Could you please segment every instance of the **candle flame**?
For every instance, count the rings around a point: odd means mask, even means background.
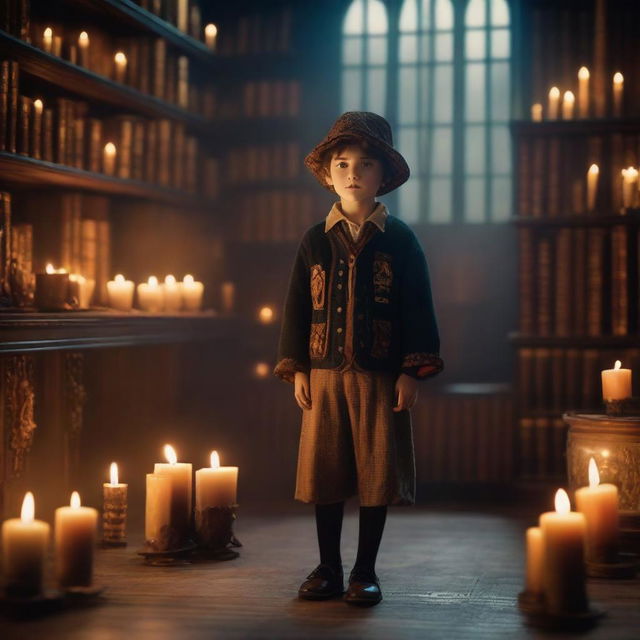
[[[258,362],[255,366],[255,372],[258,377],[262,378],[266,378],[270,372],[270,368],[268,364],[264,362]]]
[[[110,142],[109,142],[105,144],[104,150],[107,155],[115,155],[116,153],[116,147],[114,143]]]
[[[213,468],[219,468],[220,466],[220,461],[218,452],[214,450],[214,451],[211,452],[210,459],[210,467]]]
[[[554,86],[550,89],[549,93],[549,97],[551,98],[558,99],[560,96],[560,92],[559,88]]]
[[[624,81],[624,78],[622,73],[618,72],[616,72],[613,77],[613,80],[614,84],[618,85],[622,85]]]
[[[170,274],[165,277],[165,284],[174,285],[176,284],[176,278],[172,275]]]
[[[621,368],[621,362],[620,360],[616,360],[614,367],[614,370],[617,370]]]
[[[79,35],[78,41],[80,46],[87,46],[89,43],[89,37],[87,32],[86,31],[82,31]]]
[[[110,484],[113,485],[117,485],[118,483],[118,467],[116,462],[112,462],[110,466]]]
[[[205,26],[205,34],[210,37],[217,35],[217,30],[218,32],[216,25],[212,23],[210,23]]]
[[[28,491],[25,495],[23,501],[21,511],[21,519],[22,523],[27,524],[31,524],[34,520],[35,508],[34,497],[32,492]]]
[[[52,28],[48,27],[44,29],[44,37],[47,38],[52,38],[53,34],[53,32]]]
[[[126,55],[122,52],[120,51],[115,54],[114,59],[117,64],[122,65],[126,65],[127,61]]]
[[[194,279],[193,275],[189,274],[186,274],[183,279],[183,283],[188,284],[192,284],[194,283]]]
[[[259,315],[260,319],[264,323],[268,323],[272,321],[273,317],[273,311],[269,306],[265,306],[260,309]]]
[[[594,458],[592,456],[589,461],[588,473],[589,479],[589,484],[590,488],[598,487],[600,480],[598,468]]]
[[[555,509],[558,514],[565,515],[570,512],[570,503],[569,498],[567,492],[563,489],[558,489],[555,495]]]
[[[52,264],[50,263],[49,262],[46,266],[46,273],[48,274],[52,274],[56,272],[56,271]]]
[[[574,103],[575,101],[575,97],[572,91],[565,91],[563,99],[566,102]]]
[[[599,173],[599,167],[598,165],[594,163],[589,168],[588,173],[592,175],[598,175]]]
[[[177,454],[172,446],[167,444],[164,448],[164,453],[167,460],[170,464],[175,465],[177,462]]]
[[[590,77],[590,73],[587,67],[583,66],[579,69],[578,74],[578,78],[581,79],[589,79]]]
[[[78,282],[82,284],[86,282],[86,278],[80,274],[69,274],[69,279],[74,282]]]
[[[43,109],[43,101],[40,99],[35,99],[34,102],[34,108],[37,114],[38,113],[42,113]]]
[[[81,505],[81,501],[79,493],[76,491],[74,491],[71,496],[70,503],[71,508],[78,509]]]
[[[158,285],[158,280],[156,276],[150,276],[148,280],[148,285],[152,287],[157,287]]]
[[[123,274],[117,274],[115,277],[115,282],[122,283],[126,282],[125,281],[125,278]]]

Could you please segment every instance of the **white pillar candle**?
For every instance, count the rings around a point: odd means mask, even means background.
[[[78,307],[84,309],[89,308],[95,287],[95,279],[84,278],[82,275],[76,274],[70,274],[69,277],[72,296],[76,297],[78,301]]]
[[[175,277],[172,275],[166,275],[163,286],[164,308],[165,311],[179,311],[182,306],[182,299],[181,286],[176,281]]]
[[[581,118],[589,118],[589,89],[590,73],[587,67],[583,66],[578,70],[578,81],[579,85],[578,90],[578,116]]]
[[[631,369],[621,368],[621,361],[617,360],[613,369],[605,370],[601,370],[602,391],[604,401],[621,400],[631,397],[632,381],[632,374]]]
[[[613,77],[613,108],[614,116],[622,116],[622,104],[623,94],[624,78],[621,72],[616,72]]]
[[[629,208],[635,206],[636,202],[636,196],[638,180],[638,170],[631,166],[620,171],[623,179],[622,185],[623,193],[622,191],[623,208]]]
[[[103,540],[106,542],[123,542],[126,537],[126,521],[128,484],[118,482],[118,466],[114,461],[110,467],[110,483],[103,483]]]
[[[559,114],[558,114],[560,94],[560,90],[555,86],[550,89],[548,96],[548,102],[547,119],[552,120],[556,120]]]
[[[116,82],[124,84],[126,79],[127,61],[126,55],[120,51],[114,55],[114,78]]]
[[[531,106],[531,117],[532,121],[537,122],[542,121],[543,112],[542,104],[536,103]]]
[[[53,43],[53,31],[51,27],[45,27],[43,34],[42,47],[44,51],[48,53],[52,53]]]
[[[107,281],[107,288],[109,303],[109,307],[123,311],[130,311],[133,305],[134,285],[133,281],[128,280],[121,274],[117,274],[113,281]]]
[[[103,172],[107,175],[115,175],[115,170],[116,156],[117,150],[115,144],[111,142],[105,144],[103,151]]]
[[[551,613],[574,613],[585,612],[588,608],[585,583],[584,558],[584,543],[586,531],[586,522],[583,514],[570,511],[570,504],[568,496],[561,488],[556,494],[555,503],[556,511],[544,513],[539,517],[543,540],[543,574],[544,596],[547,610]]]
[[[229,466],[221,467],[217,451],[212,451],[210,458],[210,467],[196,470],[196,510],[202,510],[211,507],[236,505],[238,466]]]
[[[53,39],[52,50],[52,54],[57,57],[61,57],[62,49],[62,36],[54,36]]]
[[[563,96],[562,111],[562,116],[563,120],[572,120],[574,111],[575,97],[572,91],[565,91]]]
[[[212,23],[210,23],[205,26],[204,32],[205,36],[205,41],[206,45],[211,51],[215,51],[216,45],[217,33],[218,31],[216,25]]]
[[[40,159],[42,155],[42,123],[44,106],[42,100],[38,99],[35,99],[33,105],[34,108],[33,113],[33,124],[31,132],[30,154],[36,159]]]
[[[526,532],[526,591],[533,594],[541,595],[543,591],[543,543],[542,532],[539,527],[529,527]]]
[[[169,548],[169,538],[168,533],[171,521],[171,480],[170,476],[153,473],[154,474],[146,474],[145,535],[145,542],[157,551],[162,551]]]
[[[42,521],[34,519],[35,508],[33,494],[27,491],[24,498],[20,518],[7,519],[2,526],[2,556],[5,587],[7,595],[11,597],[33,597],[42,594],[45,565],[50,536],[50,528],[48,524]]]
[[[82,31],[79,35],[78,41],[79,57],[79,64],[87,69],[89,66],[89,46],[90,42],[89,37],[86,31]]]
[[[151,276],[146,283],[140,283],[137,288],[138,300],[138,307],[142,310],[150,312],[155,312],[162,311],[164,305],[163,294],[163,290],[155,276]]]
[[[597,164],[591,164],[587,173],[587,208],[589,212],[595,210],[597,189],[599,174],[599,168]]]
[[[55,510],[55,536],[56,574],[59,587],[87,587],[92,585],[93,561],[93,555],[96,542],[97,510],[93,508],[81,506],[80,497],[77,492],[73,492],[69,506],[61,507]]]
[[[196,311],[201,310],[204,286],[202,282],[195,281],[192,275],[188,274],[184,276],[181,286],[183,309],[190,311]]]

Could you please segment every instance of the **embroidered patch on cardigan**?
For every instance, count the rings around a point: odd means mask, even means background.
[[[373,343],[371,353],[372,357],[381,359],[388,357],[391,344],[392,323],[390,321],[378,319],[373,319]]]
[[[310,286],[313,305],[313,310],[319,310],[324,308],[325,296],[326,272],[319,263],[311,267]]]
[[[324,350],[326,337],[326,323],[311,323],[309,351],[312,358],[322,358],[324,354]]]
[[[377,251],[374,256],[373,271],[374,295],[375,302],[388,304],[393,277],[393,273],[391,263],[391,255]]]

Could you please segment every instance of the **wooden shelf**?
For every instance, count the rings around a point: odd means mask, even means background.
[[[536,347],[577,348],[640,348],[640,335],[614,336],[610,335],[598,336],[543,336],[525,335],[518,332],[511,332],[508,337],[510,342],[517,347]]]
[[[6,152],[0,152],[0,183],[9,189],[14,188],[18,185],[40,188],[45,187],[62,187],[89,191],[111,195],[128,196],[202,210],[209,210],[216,206],[215,202],[178,190],[134,180],[128,180],[87,171]]]
[[[517,216],[512,218],[511,221],[518,226],[541,227],[606,227],[622,225],[634,226],[640,224],[640,210],[635,209],[629,210],[627,214],[612,215],[610,214],[596,213],[588,215],[579,214],[550,217],[533,218],[529,216]]]
[[[233,323],[233,317],[217,316],[214,312],[186,313],[173,315],[153,314],[139,312],[123,313],[108,311],[86,311],[47,313],[6,311],[0,313],[0,330],[2,334],[0,354],[58,350],[100,348],[162,344],[221,339],[226,336]]]
[[[589,136],[589,135],[609,133],[640,132],[640,117],[627,117],[625,118],[610,118],[571,120],[565,121],[561,120],[537,122],[529,121],[512,121],[510,124],[513,135],[526,136],[567,135]]]

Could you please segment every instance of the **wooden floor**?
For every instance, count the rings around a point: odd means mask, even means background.
[[[552,634],[526,628],[516,606],[516,598],[523,585],[523,531],[536,517],[507,507],[466,509],[450,506],[391,508],[377,566],[385,600],[373,609],[354,609],[339,601],[307,602],[296,599],[296,588],[317,562],[315,532],[311,506],[294,504],[280,507],[242,507],[234,530],[243,544],[240,557],[232,561],[167,568],[144,566],[135,551],[142,538],[134,534],[127,549],[98,552],[96,582],[107,586],[102,601],[94,606],[60,612],[42,619],[23,621],[0,619],[0,637],[5,640],[45,638],[49,640],[110,640],[124,638],[150,640],[332,638],[365,638],[395,640],[414,638],[436,640],[545,638]],[[584,635],[595,639],[610,640],[640,638],[640,580],[589,583],[590,596],[609,613],[599,626]],[[343,534],[343,559],[347,573],[353,563],[357,536],[357,516],[354,504],[347,512]]]

